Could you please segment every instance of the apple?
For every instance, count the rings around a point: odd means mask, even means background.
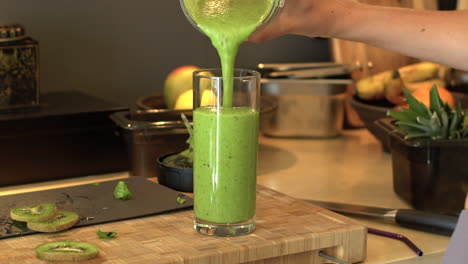
[[[193,109],[193,90],[187,90],[178,97],[175,104],[174,109]],[[212,105],[216,104],[217,97],[211,90],[207,89],[205,89],[202,94],[201,103],[200,101],[201,106]]]
[[[163,92],[164,101],[166,105],[169,109],[173,109],[175,106],[178,97],[185,92],[193,89],[193,72],[200,69],[199,67],[192,65],[183,65],[185,66],[180,66],[172,70],[167,76],[164,83]]]

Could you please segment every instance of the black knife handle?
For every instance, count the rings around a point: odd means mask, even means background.
[[[450,236],[453,232],[457,224],[458,218],[454,216],[430,213],[416,210],[406,209],[398,209],[395,218],[396,223],[400,224],[400,225],[433,233],[441,234]]]

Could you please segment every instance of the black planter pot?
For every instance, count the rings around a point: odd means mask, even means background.
[[[181,168],[169,166],[165,165],[162,161],[167,157],[173,154],[172,152],[171,154],[167,154],[159,157],[157,160],[159,172],[158,176],[158,180],[161,185],[165,186],[178,191],[185,192],[193,192],[193,168]]]
[[[468,139],[456,140],[405,140],[402,134],[395,131],[394,119],[387,118],[376,120],[377,126],[389,135],[388,140],[392,156],[393,183],[394,191],[403,199],[410,204],[416,209],[440,213],[451,214],[459,214],[464,207],[464,203],[467,191],[468,181]]]

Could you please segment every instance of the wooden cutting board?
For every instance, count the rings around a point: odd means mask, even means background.
[[[114,231],[118,233],[117,238],[110,240],[99,239],[96,234],[97,226],[82,227],[55,234],[38,234],[0,240],[0,263],[19,263],[24,264],[45,263],[35,258],[34,247],[44,242],[60,240],[77,240],[92,243],[100,248],[100,257],[85,263],[93,264],[102,263],[149,263],[172,264],[260,263],[265,264],[322,263],[327,262],[317,254],[321,251],[351,263],[364,261],[366,254],[367,228],[346,217],[285,195],[258,185],[257,192],[257,230],[252,234],[244,236],[225,238],[202,235],[193,230],[193,211],[186,211],[103,224],[99,226],[102,231]]]

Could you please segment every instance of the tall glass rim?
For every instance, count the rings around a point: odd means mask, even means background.
[[[194,71],[193,74],[194,79],[197,78],[215,80],[223,79],[222,72],[221,68],[210,68],[206,69],[202,69]],[[261,74],[257,71],[249,69],[238,68],[234,68],[234,75],[233,79],[236,80],[256,79],[260,79],[261,78]],[[204,72],[211,73],[216,72],[219,71],[221,75],[217,76],[212,76],[200,74],[201,73],[206,73]],[[236,72],[237,74],[239,72],[244,72],[248,73],[247,75],[243,76],[236,76]]]
[[[274,2],[271,8],[268,13],[258,26],[259,27],[260,27],[270,22],[278,13],[282,7],[283,7],[286,0],[273,0]],[[203,34],[205,34],[191,16],[188,11],[185,5],[185,0],[179,0],[182,9],[184,14],[187,19],[197,30]]]

